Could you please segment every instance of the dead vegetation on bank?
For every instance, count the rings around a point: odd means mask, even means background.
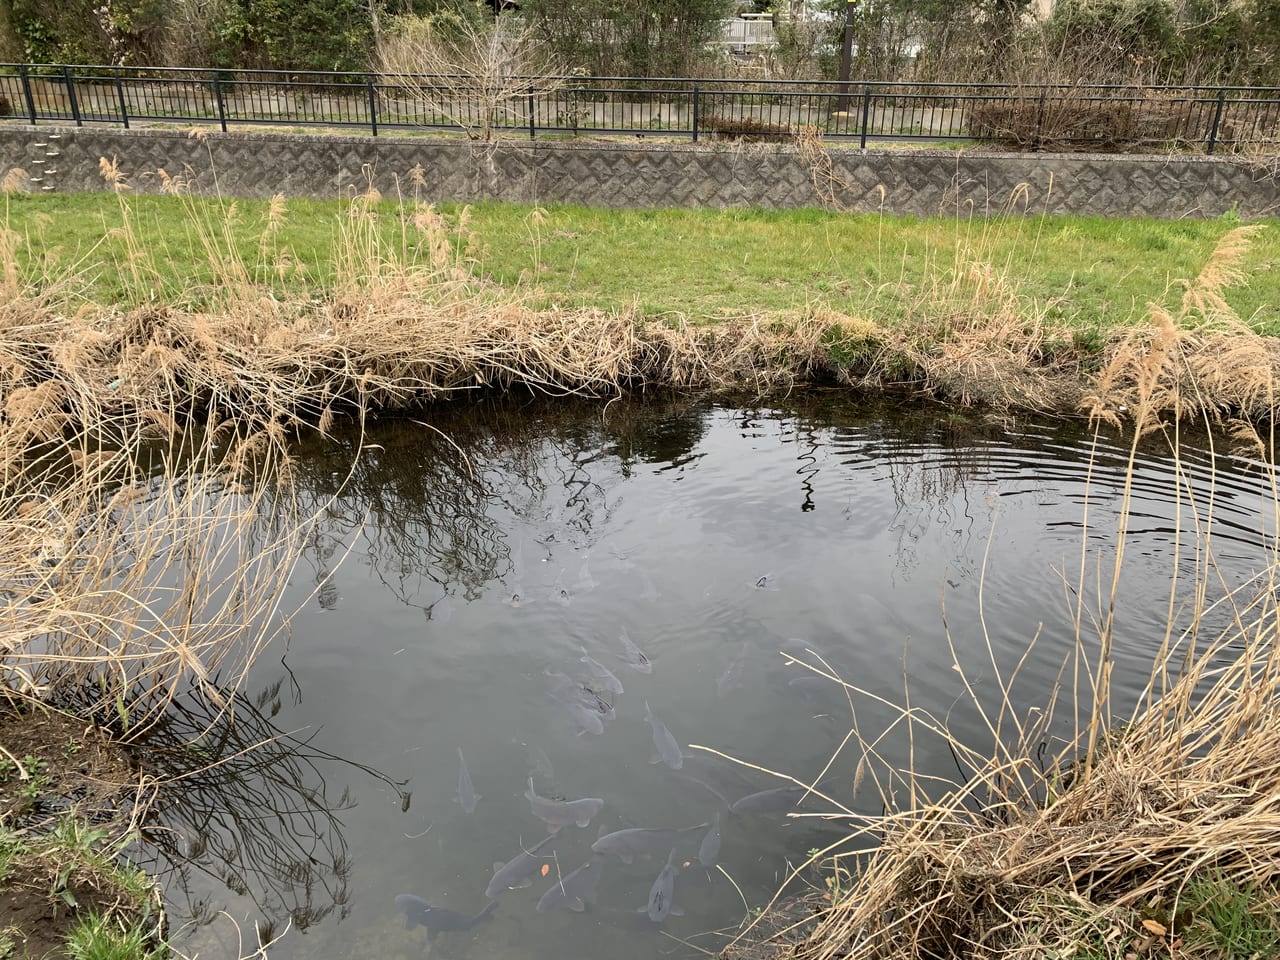
[[[1131,375],[1123,359],[1145,337],[1157,336],[1167,317],[1163,307],[1151,306],[1150,323],[1129,334],[1054,323],[1049,306],[1026,295],[1007,264],[993,260],[993,247],[982,226],[967,229],[950,253],[935,252],[924,285],[884,284],[869,295],[901,301],[903,320],[891,324],[821,306],[713,323],[653,320],[632,312],[548,308],[478,277],[468,253],[467,213],[453,223],[413,195],[425,184],[421,168],[407,172],[395,241],[374,226],[388,213],[373,189],[351,200],[335,230],[333,284],[285,296],[274,279],[304,275],[306,266],[275,239],[289,206],[277,196],[258,226],[256,257],[245,259],[231,234],[244,225],[236,204],[188,199],[189,221],[217,282],[191,289],[167,290],[158,252],[145,249],[134,226],[126,175],[104,158],[101,171],[119,197],[119,221],[109,229],[117,275],[135,309],[86,302],[78,274],[19,269],[19,246],[38,248],[40,238],[0,229],[0,386],[10,419],[23,419],[26,407],[70,424],[90,425],[122,416],[148,421],[155,432],[205,417],[274,432],[305,424],[326,429],[335,416],[379,409],[394,410],[454,396],[517,389],[602,396],[651,387],[775,390],[812,382],[900,388],[1003,410],[1074,411],[1101,384],[1114,391]],[[1220,296],[1223,286],[1244,281],[1238,261],[1253,227],[1229,232],[1197,278],[1188,281],[1182,311],[1170,318],[1188,355],[1200,353],[1181,403],[1250,416],[1266,413],[1264,399],[1218,361],[1272,371],[1278,359],[1269,339],[1253,333]],[[186,196],[185,180],[159,172],[169,192]],[[816,184],[824,178],[821,152],[810,158]],[[79,265],[90,270],[92,251]]]

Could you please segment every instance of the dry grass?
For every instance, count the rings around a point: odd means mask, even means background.
[[[1186,506],[1171,537],[1194,562],[1194,576],[1171,569],[1165,633],[1138,641],[1157,647],[1146,686],[1131,706],[1115,705],[1112,690],[1116,629],[1117,594],[1129,528],[1129,490],[1140,437],[1162,434],[1178,457],[1178,413],[1214,422],[1226,412],[1214,399],[1231,392],[1231,411],[1274,421],[1275,355],[1269,343],[1249,333],[1222,301],[1222,287],[1241,280],[1238,265],[1250,228],[1229,232],[1199,277],[1187,283],[1178,315],[1153,309],[1148,328],[1116,344],[1085,405],[1093,417],[1132,426],[1133,443],[1120,518],[1109,553],[1093,554],[1084,535],[1078,569],[1064,572],[1064,588],[1074,604],[1075,641],[1048,696],[1028,712],[1016,708],[1018,675],[1033,646],[1018,664],[999,664],[982,620],[997,696],[981,695],[962,670],[964,689],[991,739],[984,746],[961,742],[949,732],[947,721],[907,702],[890,728],[874,735],[859,728],[855,703],[868,693],[846,683],[854,722],[848,743],[859,758],[853,784],[879,795],[883,816],[857,816],[838,806],[850,835],[809,862],[823,864],[829,892],[801,917],[785,914],[763,955],[811,960],[922,960],[926,958],[1219,957],[1218,948],[1198,947],[1194,890],[1215,883],[1251,909],[1274,913],[1280,878],[1280,570],[1273,547],[1280,522],[1274,439],[1239,419],[1234,432],[1258,458],[1258,479],[1272,506],[1257,519],[1268,562],[1245,583],[1228,582],[1214,561],[1213,508],[1187,480],[1173,495]],[[941,781],[892,764],[883,753],[886,740],[904,733],[913,749],[934,736],[949,744],[962,775]],[[1069,717],[1070,736],[1054,739],[1058,717]],[[831,676],[826,664],[813,660],[810,668]]]

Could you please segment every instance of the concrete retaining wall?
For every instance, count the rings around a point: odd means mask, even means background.
[[[328,198],[365,189],[370,181],[385,195],[412,191],[413,170],[421,168],[421,196],[438,201],[500,200],[527,203],[565,202],[608,207],[795,207],[829,205],[833,198],[846,210],[923,214],[1017,211],[1164,217],[1213,217],[1235,207],[1245,217],[1280,215],[1280,177],[1231,158],[1180,156],[1006,154],[972,151],[889,151],[832,147],[830,171],[816,175],[794,146],[628,141],[503,141],[487,148],[460,139],[440,137],[362,137],[103,129],[0,125],[0,175],[19,167],[32,178],[30,190],[87,191],[108,189],[99,171],[100,158],[114,158],[135,191],[160,191],[160,171],[189,178],[192,192],[263,198],[276,194]]]

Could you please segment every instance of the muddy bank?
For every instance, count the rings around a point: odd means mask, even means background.
[[[69,940],[101,943],[113,934],[94,930],[95,925],[140,932],[142,944],[157,944],[165,926],[158,884],[126,861],[121,850],[130,843],[146,805],[145,785],[128,751],[110,735],[81,719],[43,706],[29,704],[0,711],[0,956],[6,938],[10,949],[21,949],[23,958],[70,957]]]

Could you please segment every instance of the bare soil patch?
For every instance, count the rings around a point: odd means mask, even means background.
[[[128,753],[99,728],[59,712],[25,710],[0,713],[0,802],[0,826],[38,828],[42,824],[74,807],[90,820],[107,820],[128,806],[134,775]]]
[[[33,960],[64,957],[66,937],[88,915],[136,917],[140,906],[138,893],[121,884],[110,849],[133,820],[137,778],[128,753],[102,729],[52,709],[26,707],[0,712],[0,936],[21,951],[20,956]]]

